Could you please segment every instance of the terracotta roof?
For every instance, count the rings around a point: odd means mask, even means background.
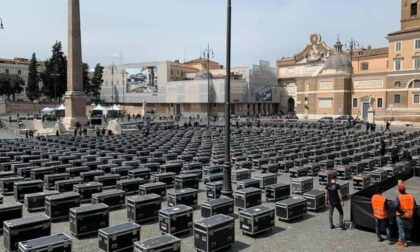
[[[382,56],[387,57],[388,55],[388,47],[384,47],[380,48],[362,49],[355,50],[353,53],[353,58],[362,57],[366,57],[384,55]],[[345,53],[349,54],[351,53],[347,52]]]
[[[420,27],[418,27],[414,28],[405,30],[402,30],[390,33],[387,35],[390,36],[402,34],[414,32],[420,31]]]
[[[192,64],[203,63],[207,63],[207,59],[203,58],[199,58],[197,59],[196,59],[184,62],[184,64]],[[209,62],[214,64],[218,64],[220,63],[210,60],[209,61]]]
[[[30,60],[29,59],[21,58],[8,59],[0,58],[0,63],[11,64],[15,64],[28,65],[30,64]]]
[[[198,69],[187,64],[174,62],[170,62],[170,65],[173,66],[184,68],[186,68],[193,69],[198,71]]]

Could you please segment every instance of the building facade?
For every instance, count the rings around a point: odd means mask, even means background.
[[[28,79],[29,68],[30,60],[22,58],[6,59],[1,59],[0,57],[0,73],[18,75],[24,80],[25,84],[24,89],[21,93],[16,95],[15,98],[17,100],[27,100],[26,91]]]
[[[295,112],[302,117],[315,119],[328,115],[338,116],[344,114],[350,114],[358,118],[368,119],[369,112],[374,114],[376,120],[420,121],[420,5],[417,0],[401,0],[401,27],[399,31],[388,34],[388,47],[382,48],[375,48],[369,47],[343,51],[343,46],[339,40],[332,49],[323,42],[319,34],[312,34],[306,47],[291,58],[284,58],[277,60],[277,71],[278,83],[286,90],[283,99],[288,101],[286,106],[288,111]]]
[[[147,105],[146,111],[170,115],[194,115],[199,114],[204,116],[208,113],[220,115],[224,113],[226,69],[218,63],[201,58],[181,63],[177,61],[150,62],[104,67],[104,81],[101,92],[101,101],[106,104],[123,104],[125,110],[129,113],[141,113],[143,104]],[[275,69],[270,66],[269,62],[261,61],[259,65],[254,65],[252,69],[245,67],[236,67],[231,69],[231,112],[238,115],[271,114],[279,113],[281,106],[280,101],[281,91],[278,86]]]

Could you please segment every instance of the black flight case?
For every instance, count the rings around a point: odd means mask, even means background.
[[[154,193],[161,196],[162,200],[166,197],[166,184],[161,182],[157,182],[153,183],[149,183],[145,184],[139,186],[139,193],[140,195],[144,195],[152,193]]]
[[[234,200],[230,198],[225,197],[221,197],[219,198],[210,200],[201,204],[201,215],[206,218],[214,215],[221,214],[229,215],[233,214],[234,210]]]
[[[24,198],[24,204],[28,212],[44,211],[45,209],[45,198],[48,196],[59,194],[59,192],[57,191],[49,191],[45,192],[35,193],[30,194],[26,194]]]
[[[266,200],[270,202],[275,202],[280,200],[289,198],[290,194],[290,185],[288,184],[279,183],[277,184],[269,185],[265,187],[266,196]]]
[[[198,189],[199,185],[199,176],[196,174],[183,174],[175,176],[174,184],[174,188],[177,189],[189,188]]]
[[[207,199],[215,199],[220,197],[223,184],[223,181],[217,181],[215,182],[210,182],[206,184],[206,191]]]
[[[70,209],[70,230],[73,235],[78,238],[84,236],[90,235],[97,234],[98,230],[105,227],[109,227],[109,210],[107,205],[101,203],[99,204],[93,204]]]
[[[60,193],[64,192],[68,192],[73,191],[73,186],[76,184],[81,184],[83,183],[83,179],[79,178],[74,178],[72,179],[56,181],[55,184],[55,190],[60,192]]]
[[[174,236],[167,234],[166,234],[156,237],[155,237],[137,242],[134,243],[134,252],[180,252],[181,250],[181,240],[178,238]]]
[[[68,219],[69,215],[69,210],[70,208],[79,207],[80,205],[80,196],[78,193],[72,192],[65,192],[67,193],[58,194],[45,197],[45,214],[50,217],[52,221],[64,219]]]
[[[119,190],[108,190],[100,193],[98,193],[92,194],[92,203],[94,204],[103,203],[109,206],[109,209],[115,209],[122,208],[125,204],[125,191]]]
[[[47,236],[30,240],[24,241],[19,242],[19,251],[22,252],[72,252],[72,240],[69,236],[64,233],[54,234],[56,235]]]
[[[234,218],[230,216],[219,214],[198,221],[194,223],[194,245],[197,251],[204,252],[210,252],[217,251],[229,248],[235,241],[235,229]]]
[[[168,205],[169,207],[181,204],[194,207],[193,206],[197,205],[197,197],[198,193],[197,189],[187,188],[184,189],[168,191],[167,196]]]
[[[235,205],[240,209],[247,208],[259,205],[261,204],[261,190],[256,188],[250,187],[251,188],[246,188],[239,190],[238,189],[235,193]]]
[[[127,197],[127,216],[128,220],[133,222],[140,223],[153,220],[158,220],[159,212],[161,208],[161,196],[156,194],[148,194],[146,195]]]
[[[22,218],[23,209],[23,205],[21,203],[15,202],[17,203],[0,204],[0,227],[4,227],[3,226],[3,222],[9,220],[15,219]],[[2,233],[3,229],[1,228],[0,229],[0,233]]]
[[[102,192],[102,184],[98,182],[87,182],[89,183],[79,184],[73,185],[73,191],[79,194],[80,194],[81,202],[82,203],[91,203],[92,201],[91,196],[92,198],[92,194],[98,193]]]
[[[289,198],[284,200],[276,202],[276,214],[279,218],[279,220],[291,221],[292,220],[303,217],[304,213],[305,215],[307,211],[307,200],[302,198]]]
[[[325,208],[325,191],[323,190],[318,189],[314,189],[310,191],[303,194],[303,196],[307,201],[307,210],[313,211],[317,211],[321,209]]]
[[[43,181],[39,180],[30,180],[28,181],[23,181],[15,182],[14,185],[14,197],[16,201],[20,202],[24,202],[24,195],[27,194],[31,193],[42,192],[43,190]]]
[[[143,184],[147,183],[149,182],[141,178],[133,178],[131,179],[126,179],[118,181],[117,182],[117,189],[125,191],[127,196],[128,195],[139,194],[139,186]]]
[[[263,232],[267,231],[271,231],[275,224],[275,209],[266,206],[261,205],[241,210],[239,213],[240,229],[244,234],[252,235],[256,235]]]
[[[4,246],[7,252],[18,251],[18,242],[25,241],[45,236],[49,236],[51,232],[51,225],[50,218],[45,215],[37,215],[35,216],[31,216],[29,217],[10,220],[3,222],[3,226]]]
[[[109,227],[103,228],[98,231],[99,239],[99,248],[107,252],[116,252],[129,251],[133,251],[134,243],[140,240],[140,225],[132,222],[128,222],[122,224],[116,225]]]
[[[187,206],[183,205],[176,205],[178,206],[170,207],[166,208],[159,211],[159,223],[160,231],[164,233],[172,234],[174,235],[182,233],[186,233],[192,230],[193,226],[193,211],[192,207]]]

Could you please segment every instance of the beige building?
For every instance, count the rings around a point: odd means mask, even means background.
[[[142,107],[145,102],[148,111],[152,111],[159,114],[176,115],[200,115],[204,116],[208,113],[221,115],[224,113],[225,93],[225,83],[226,69],[217,62],[201,58],[181,63],[177,61],[170,61],[139,63],[104,67],[104,81],[101,92],[101,99],[104,104],[120,103],[124,105],[124,109],[129,113],[139,113],[143,111]],[[270,114],[276,114],[280,112],[280,102],[281,90],[278,86],[274,68],[267,61],[260,61],[259,65],[254,65],[251,69],[247,67],[231,67],[231,112],[239,115]],[[208,73],[207,68],[209,68],[210,76],[210,81],[208,81]]]
[[[25,85],[24,89],[21,94],[17,95],[16,96],[16,100],[27,100],[26,91],[26,90],[28,79],[29,66],[30,60],[23,58],[5,59],[1,59],[0,57],[0,73],[11,74],[17,75],[21,76],[25,83]]]
[[[382,48],[368,48],[343,51],[343,46],[338,40],[333,49],[326,45],[318,34],[311,35],[310,40],[306,47],[291,58],[283,58],[277,61],[277,75],[279,84],[286,90],[283,100],[289,101],[285,105],[290,112],[295,111],[299,116],[314,119],[329,115],[337,116],[344,114],[350,114],[367,120],[369,114],[374,114],[376,120],[420,121],[420,5],[417,0],[401,0],[401,30],[388,34],[388,47]]]

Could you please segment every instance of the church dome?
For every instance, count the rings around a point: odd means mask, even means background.
[[[325,69],[335,69],[350,68],[352,67],[352,63],[350,59],[347,55],[343,54],[337,54],[330,56],[325,63],[324,68]]]
[[[324,69],[335,69],[335,70],[339,69],[343,69],[352,68],[352,64],[351,60],[347,55],[343,53],[342,48],[343,46],[339,40],[338,40],[335,45],[335,53],[327,59],[327,60],[324,65]]]

